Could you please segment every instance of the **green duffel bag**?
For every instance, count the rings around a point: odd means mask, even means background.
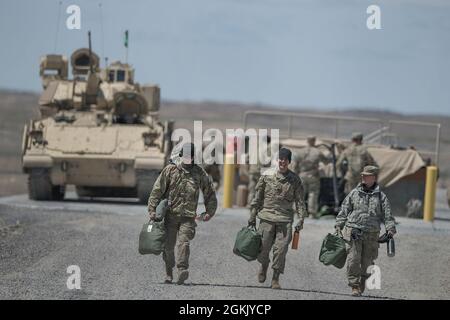
[[[158,222],[152,221],[144,224],[140,233],[139,238],[139,253],[143,255],[146,254],[153,254],[158,255],[163,251],[165,247],[166,235],[164,220]]]
[[[233,250],[233,253],[237,255],[242,257],[248,261],[251,261],[256,259],[260,251],[261,245],[261,235],[257,233],[256,228],[254,227],[243,227],[237,234]]]
[[[158,205],[155,210],[156,216],[156,221],[151,221],[144,224],[140,233],[139,238],[139,254],[153,254],[158,255],[164,250],[166,238],[166,232],[165,228],[164,219],[167,213],[170,209],[168,199],[162,199]]]
[[[323,241],[321,248],[319,257],[319,261],[326,265],[333,265],[338,268],[342,268],[345,264],[347,256],[347,253],[344,239],[338,236],[329,233]]]

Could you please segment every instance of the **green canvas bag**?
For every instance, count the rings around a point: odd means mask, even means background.
[[[345,264],[347,256],[347,253],[345,244],[345,240],[339,236],[328,233],[323,242],[320,250],[319,261],[326,265],[333,265],[338,268],[341,269]]]
[[[140,233],[139,238],[139,253],[143,255],[146,254],[152,254],[159,255],[165,249],[166,233],[165,228],[164,221],[157,222],[153,221],[144,224]]]
[[[158,205],[155,210],[158,221],[150,221],[144,224],[140,233],[139,238],[139,253],[144,255],[145,254],[153,254],[158,255],[164,251],[166,238],[166,232],[164,220],[165,216],[170,208],[169,207],[169,202],[167,199],[163,199]]]
[[[257,233],[256,228],[254,227],[243,227],[237,234],[233,250],[233,253],[237,255],[242,257],[248,261],[251,261],[256,259],[260,251],[261,245],[261,235]]]

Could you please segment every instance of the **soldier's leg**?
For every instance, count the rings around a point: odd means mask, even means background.
[[[273,248],[273,260],[272,269],[273,267],[272,289],[281,289],[279,282],[279,276],[284,273],[285,264],[286,256],[292,236],[292,223],[286,224],[280,224],[276,226],[276,231],[275,242]]]
[[[190,246],[190,241],[194,238],[195,234],[195,230],[196,224],[194,218],[181,218],[180,225],[178,233],[177,252],[177,261],[178,275],[177,284],[181,285],[187,280],[189,276],[189,272],[188,270],[189,266]]]
[[[269,254],[274,242],[275,236],[275,225],[271,223],[261,220],[258,227],[258,233],[262,236],[261,246],[261,250],[257,258],[258,262],[262,264],[263,268],[267,268],[270,262]]]
[[[187,270],[189,267],[190,245],[190,241],[194,239],[195,233],[196,221],[192,218],[182,218],[179,229],[178,233],[177,254],[177,268],[180,270]]]
[[[285,265],[285,261],[286,255],[288,251],[289,245],[292,239],[292,223],[288,223],[284,224],[276,224],[276,232],[275,239],[273,247],[273,259],[272,268],[282,274],[284,273]]]
[[[361,292],[364,292],[365,288],[365,280],[371,275],[367,271],[368,267],[374,264],[374,262],[378,256],[379,242],[378,244],[379,233],[364,233],[364,239],[362,244],[361,267],[361,282],[360,284]]]
[[[170,283],[173,277],[172,272],[173,267],[174,269],[175,263],[175,256],[174,251],[177,238],[178,228],[179,228],[178,221],[177,217],[171,217],[167,216],[165,220],[166,232],[166,238],[165,249],[162,256],[165,263],[166,271],[166,282]]]
[[[320,188],[320,178],[315,176],[314,176],[310,178],[309,184],[308,205],[308,211],[314,215],[317,215],[318,209],[318,203]]]
[[[307,202],[308,210],[309,208],[309,194],[310,190],[309,185],[309,180],[307,176],[301,175],[303,189],[305,197],[305,199],[303,199]]]
[[[358,289],[360,284],[361,270],[362,239],[358,240],[352,240],[346,244],[347,252],[347,273],[348,285],[353,288],[357,287]],[[344,228],[344,237],[347,241],[351,239],[351,228]]]

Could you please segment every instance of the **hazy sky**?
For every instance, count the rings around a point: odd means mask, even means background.
[[[221,0],[70,1],[48,0],[0,0],[0,68],[0,88],[22,89],[40,91],[39,57],[47,53],[62,53],[69,57],[74,49],[87,46],[87,31],[92,29],[94,50],[102,57],[107,56],[109,60],[124,59],[123,33],[126,28],[130,33],[129,61],[136,69],[136,78],[139,82],[161,84],[163,99],[236,101],[286,106],[299,106],[325,108],[372,107],[408,113],[433,113],[450,114],[450,0],[388,0],[384,1],[346,0]],[[81,7],[81,30],[68,30],[65,25],[68,14],[64,11],[71,3]],[[368,30],[366,9],[371,3],[381,7],[381,30]],[[58,25],[58,9],[61,13]]]

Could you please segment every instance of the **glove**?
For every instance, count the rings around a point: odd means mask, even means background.
[[[299,232],[299,231],[303,229],[303,227],[304,219],[299,219],[299,220],[296,226],[295,227],[295,231]]]
[[[392,238],[393,238],[393,237],[396,233],[396,229],[394,228],[387,231],[389,237]]]
[[[149,212],[149,216],[151,221],[155,221],[156,219],[156,212]]]
[[[249,219],[248,223],[248,227],[256,227],[256,219],[254,220]]]
[[[342,237],[342,233],[341,228],[339,225],[335,225],[335,231],[338,236]]]

